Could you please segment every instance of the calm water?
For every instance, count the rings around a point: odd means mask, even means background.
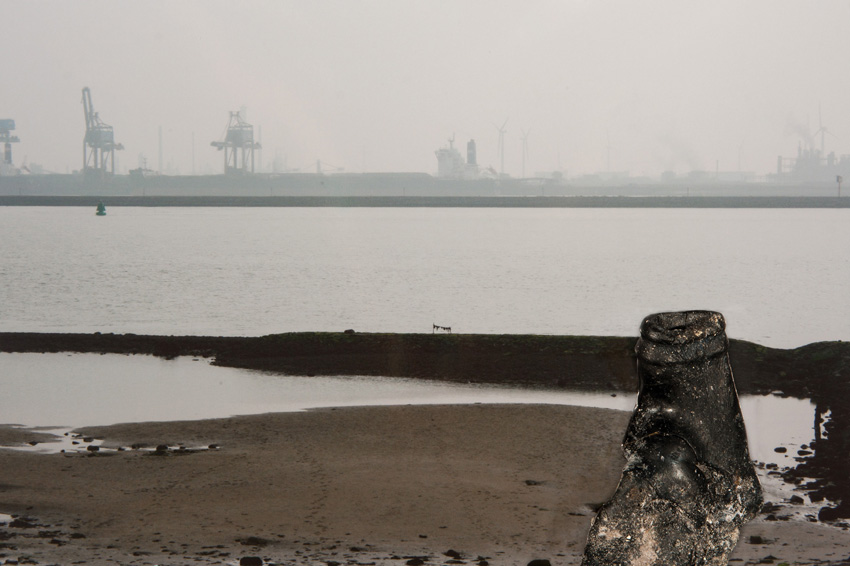
[[[168,360],[147,356],[80,354],[0,354],[0,384],[4,393],[0,398],[0,423],[24,425],[30,427],[73,427],[147,421],[191,420],[271,412],[295,411],[318,407],[419,404],[524,403],[589,406],[633,411],[636,395],[535,390],[490,386],[453,384],[414,379],[363,377],[299,377],[268,374],[257,371],[211,366],[206,361],[183,358]],[[772,448],[781,445],[796,447],[813,439],[814,406],[809,400],[768,396],[745,396],[740,400],[747,427],[752,458],[787,465],[789,456],[776,454]]]
[[[94,209],[67,207],[0,208],[0,331],[119,332],[172,334],[253,335],[292,331],[305,331],[430,332],[433,322],[463,333],[508,333],[636,335],[643,316],[663,310],[714,309],[726,314],[729,335],[776,347],[793,347],[820,340],[850,340],[850,210],[605,209],[237,208],[109,208],[107,217],[95,217]]]

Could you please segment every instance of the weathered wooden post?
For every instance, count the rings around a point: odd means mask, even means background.
[[[582,562],[583,566],[657,566],[725,565],[737,542],[741,525],[755,516],[762,503],[761,489],[749,455],[746,433],[727,352],[728,344],[723,316],[717,312],[691,311],[655,314],[644,319],[636,348],[640,386],[637,404],[622,443],[627,462],[619,484],[611,500],[602,506],[593,522]]]

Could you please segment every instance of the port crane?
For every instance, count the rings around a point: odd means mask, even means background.
[[[107,168],[112,175],[115,171],[114,151],[124,149],[123,145],[114,143],[114,136],[113,127],[103,122],[93,107],[90,90],[87,86],[81,90],[86,122],[86,131],[83,144],[84,156],[83,172],[87,174],[94,173],[105,175]]]
[[[229,120],[226,130],[224,141],[212,141],[210,145],[224,151],[225,174],[237,174],[254,173],[254,150],[262,148],[260,143],[254,141],[253,126],[245,121],[240,112],[231,111]]]
[[[12,154],[11,143],[15,143],[20,141],[18,137],[11,134],[11,130],[15,130],[15,121],[12,119],[0,119],[0,140],[4,145],[4,150],[2,163],[11,166],[12,162]]]

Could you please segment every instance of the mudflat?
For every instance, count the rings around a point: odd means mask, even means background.
[[[0,528],[0,558],[23,564],[235,564],[253,556],[268,564],[484,564],[526,564],[535,557],[548,559],[554,564],[578,564],[595,508],[612,494],[625,462],[619,445],[629,417],[628,412],[563,406],[513,405],[469,405],[342,408],[187,422],[125,424],[79,430],[81,435],[105,440],[98,450],[47,454],[0,448],[0,513],[11,515]],[[788,503],[767,492],[771,511],[746,526],[732,560],[736,563],[847,563],[850,532],[837,525],[781,519]],[[13,445],[28,441],[27,432],[7,428],[0,442]]]

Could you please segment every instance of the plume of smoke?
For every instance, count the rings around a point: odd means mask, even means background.
[[[667,133],[656,136],[656,142],[661,148],[661,152],[657,158],[667,170],[674,170],[681,164],[688,168],[689,171],[702,170],[701,161],[697,153],[689,144],[679,137],[673,134]]]
[[[803,140],[807,147],[812,147],[814,144],[814,140],[807,124],[803,124],[797,120],[793,115],[789,114],[786,119],[785,132],[786,135],[790,135],[798,137]]]

